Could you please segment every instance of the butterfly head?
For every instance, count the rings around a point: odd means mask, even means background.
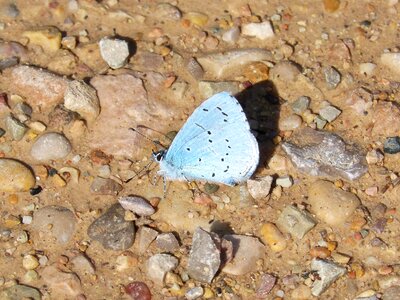
[[[162,149],[164,150],[160,150],[156,152],[154,150],[152,156],[154,161],[159,162],[164,158],[167,151],[168,150]]]

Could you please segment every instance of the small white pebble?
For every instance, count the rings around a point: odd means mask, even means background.
[[[25,224],[31,224],[32,222],[32,218],[33,220],[32,216],[27,215],[23,215],[25,216],[22,216],[22,223]]]
[[[276,179],[276,185],[280,186],[284,188],[288,188],[292,186],[293,184],[293,180],[290,175],[285,175],[287,176],[283,176]]]

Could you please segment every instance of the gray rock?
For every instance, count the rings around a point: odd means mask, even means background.
[[[64,135],[57,133],[51,132],[49,133],[45,133],[35,140],[32,146],[30,153],[33,158],[39,161],[47,161],[61,159],[66,157],[71,151],[72,147],[68,139]]]
[[[400,152],[400,137],[396,136],[397,137],[387,137],[385,141],[384,142],[384,152],[390,154],[395,154],[399,152]]]
[[[96,177],[93,181],[90,187],[90,191],[94,194],[103,195],[116,195],[123,189],[122,185],[111,179],[107,178]]]
[[[116,69],[123,67],[126,63],[129,56],[129,47],[127,42],[123,40],[112,38],[106,37],[101,39],[99,43],[100,51],[102,57],[111,68]]]
[[[247,182],[247,187],[250,194],[254,199],[261,199],[265,198],[269,195],[271,188],[272,183],[273,181],[273,177],[271,176],[266,176],[261,178],[249,179]]]
[[[22,139],[25,134],[27,130],[27,127],[17,119],[10,115],[11,116],[7,116],[6,119],[5,124],[6,122],[7,131],[11,136],[13,140],[18,141]]]
[[[311,261],[311,270],[318,272],[319,280],[318,279],[314,281],[311,291],[313,295],[317,297],[327,290],[332,283],[338,278],[346,273],[346,268],[338,265],[330,261],[316,258]]]
[[[168,254],[157,254],[150,257],[147,262],[147,273],[150,279],[156,284],[163,285],[164,280],[166,273],[173,270],[177,267],[179,262],[177,258],[172,255]]]
[[[341,75],[334,67],[330,66],[329,67],[325,67],[324,66],[323,71],[325,78],[325,79],[328,89],[332,89],[336,88],[341,81]]]
[[[316,116],[314,120],[316,124],[318,130],[319,129],[323,129],[326,125],[328,123],[325,119],[320,116]]]
[[[70,82],[65,92],[64,99],[64,106],[68,109],[72,111],[76,112],[88,121],[92,121],[97,118],[100,112],[100,106],[98,97],[94,88],[81,81],[75,80]]]
[[[185,295],[186,299],[190,300],[194,300],[199,298],[203,296],[204,292],[204,289],[201,287],[195,287],[190,289],[185,293]]]
[[[65,244],[69,242],[75,232],[76,220],[74,213],[65,207],[59,206],[53,205],[55,206],[46,206],[34,212],[32,225],[34,229],[35,229],[43,235],[42,238],[46,239],[51,238],[55,238],[59,244]],[[50,239],[49,242],[53,242]]]
[[[159,234],[156,239],[156,243],[157,247],[163,251],[169,252],[173,252],[179,249],[179,242],[173,233],[161,233],[163,234]]]
[[[6,16],[11,18],[15,18],[19,16],[20,12],[18,8],[15,3],[11,3],[6,5],[5,5],[2,10],[2,13]]]
[[[317,223],[311,215],[311,214],[306,211],[298,209],[298,208],[292,205],[289,205],[283,210],[278,219],[276,225],[282,230],[289,233],[294,237],[298,239],[302,239],[306,233],[312,229]]]
[[[323,108],[319,111],[319,113],[321,117],[329,122],[331,122],[335,120],[341,113],[341,110],[340,110],[333,106],[330,105]]]
[[[189,256],[188,260],[187,271],[190,277],[198,281],[210,283],[214,277],[220,266],[221,262],[220,241],[216,235],[208,232],[199,227],[195,231],[193,235],[192,247]]]
[[[140,197],[136,196],[127,196],[123,197],[119,197],[118,201],[124,209],[129,210],[136,214],[140,216],[149,216],[155,213],[155,210],[153,206],[146,200]]]
[[[186,68],[190,75],[192,75],[194,79],[198,80],[202,78],[204,75],[204,71],[202,67],[197,61],[196,59],[192,57],[192,58],[189,59],[186,65]]]
[[[240,30],[238,26],[233,26],[233,27],[224,32],[222,36],[222,40],[228,43],[234,43],[238,41],[240,37]]]
[[[166,19],[168,19],[174,21],[181,19],[182,15],[179,9],[175,6],[168,3],[161,3],[156,6],[156,8],[154,14],[154,16],[162,21]]]
[[[301,114],[305,111],[307,110],[310,104],[310,98],[306,96],[300,96],[296,101],[291,104],[291,107],[294,113],[302,115]]]
[[[151,228],[144,226],[143,226],[139,228],[138,232],[137,245],[138,251],[141,255],[142,254],[147,250],[150,244],[154,241],[158,234],[159,233],[155,230]]]
[[[240,86],[239,88],[240,83],[235,81],[221,81],[217,82],[211,81],[200,81],[198,85],[202,97],[206,99],[217,93],[224,91],[225,91],[233,95],[239,92],[240,90]]]
[[[329,132],[321,131],[317,131],[307,127],[297,131],[292,137],[292,141],[282,143],[282,149],[286,152],[293,163],[300,171],[307,173],[313,176],[325,176],[333,178],[342,178],[346,180],[354,180],[360,177],[367,172],[368,168],[366,163],[365,156],[357,146],[348,144],[341,138],[337,135]]]
[[[30,116],[31,116],[33,111],[31,107],[27,103],[23,102],[19,102],[13,107],[13,111],[18,114],[24,114]]]
[[[40,292],[36,289],[28,286],[22,285],[17,284],[17,285],[12,286],[0,292],[0,299],[5,300],[16,300],[23,299],[42,300]]]
[[[385,290],[384,289],[383,295],[381,299],[384,300],[400,300],[400,286],[394,286],[389,288]]]
[[[256,270],[257,261],[264,256],[265,252],[265,247],[256,237],[241,235],[231,234],[233,235],[224,235],[224,240],[228,240],[232,243],[233,251],[233,259],[227,264],[226,264],[222,270],[224,272],[233,275],[243,275]]]
[[[89,227],[87,231],[89,237],[94,240],[98,241],[104,248],[114,250],[125,250],[131,247],[134,241],[135,235],[135,230],[134,223],[130,221],[125,221],[124,217],[125,211],[120,204],[114,204],[101,216],[92,223]]]

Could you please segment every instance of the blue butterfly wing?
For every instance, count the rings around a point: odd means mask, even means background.
[[[259,161],[259,153],[258,144],[250,129],[247,119],[238,101],[227,93],[223,92],[213,96],[204,102],[194,111],[175,138],[167,152],[163,161],[160,165],[161,173],[170,179],[204,180],[231,185],[247,180],[254,173]]]

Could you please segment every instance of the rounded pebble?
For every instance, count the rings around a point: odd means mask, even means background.
[[[270,246],[271,250],[275,252],[279,252],[285,249],[286,249],[287,245],[286,239],[276,226],[272,223],[268,222],[263,225],[260,230],[260,233],[262,241]]]
[[[13,159],[0,158],[0,191],[7,192],[22,192],[27,191],[32,188],[35,184],[35,178],[31,170],[25,165],[23,163]]]
[[[35,159],[39,161],[47,161],[61,159],[67,156],[71,151],[72,147],[68,139],[61,134],[52,132],[50,133],[46,133],[41,136],[36,140],[32,146],[30,154]]]

